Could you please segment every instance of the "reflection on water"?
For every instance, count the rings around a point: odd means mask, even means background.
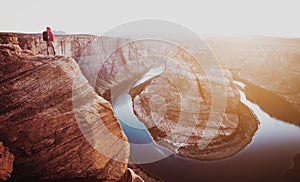
[[[291,123],[296,125],[300,127],[300,113],[296,108],[293,103],[289,102],[285,99],[284,98],[284,94],[280,95],[279,95],[268,89],[266,89],[251,82],[246,80],[241,79],[239,76],[235,76],[237,80],[241,81],[247,85],[247,87],[245,87],[244,91],[247,95],[248,100],[254,102],[260,106],[263,110],[273,117],[283,121]],[[289,95],[289,93],[285,93],[288,95]]]
[[[136,81],[132,87],[133,89],[136,85],[137,86],[152,78],[153,78],[158,75],[163,74],[161,73],[165,72],[166,67],[163,65],[160,66],[156,68],[154,68],[149,71],[142,77],[138,80]]]
[[[225,159],[213,161],[202,161],[185,158],[174,154],[162,147],[156,144],[147,130],[136,117],[132,110],[132,103],[131,98],[128,94],[128,89],[122,94],[115,97],[112,104],[115,112],[121,125],[131,144],[131,158],[136,162],[144,163],[144,158],[156,157],[162,159],[158,161],[140,165],[151,174],[159,177],[167,181],[249,181],[284,181],[286,172],[293,164],[293,157],[300,152],[300,128],[294,125],[289,124],[283,121],[273,118],[262,110],[259,106],[249,101],[242,90],[245,86],[243,83],[235,81],[236,84],[240,86],[241,101],[246,105],[253,110],[260,122],[259,129],[255,134],[251,143],[238,153],[231,157]],[[146,147],[133,147],[137,144],[146,144]]]
[[[265,143],[277,145],[281,145],[283,146],[287,144],[298,145],[297,149],[300,150],[300,128],[296,126],[277,119],[272,117],[261,109],[258,105],[253,103],[248,100],[247,99],[244,93],[240,89],[241,101],[244,103],[250,108],[253,110],[260,122],[259,131],[253,139],[256,147],[259,144],[265,144]],[[236,84],[242,85],[243,83],[235,81]]]

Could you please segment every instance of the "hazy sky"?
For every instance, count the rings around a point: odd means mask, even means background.
[[[40,32],[48,25],[55,30],[61,30],[70,33],[88,33],[105,32],[111,28],[123,23],[144,18],[157,18],[177,22],[189,28],[193,31],[199,34],[240,35],[257,35],[280,36],[295,36],[300,37],[300,5],[299,0],[249,0],[245,1],[241,0],[220,0],[192,1],[184,0],[180,1],[170,0],[109,0],[105,1],[95,0],[50,0],[46,1],[40,0],[3,0],[1,3],[0,20],[0,31],[27,32]]]

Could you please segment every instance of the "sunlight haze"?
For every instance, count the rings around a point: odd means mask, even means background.
[[[32,0],[21,1],[13,0],[8,1],[2,1],[1,6],[3,7],[0,13],[0,32],[41,32],[46,26],[50,26],[54,30],[58,30],[70,33],[104,33],[114,26],[134,20],[146,18],[156,18],[176,22],[186,26],[198,34],[213,35],[258,35],[271,36],[294,37],[300,37],[300,26],[298,20],[300,16],[299,6],[297,1],[262,1],[258,0],[246,1],[233,1],[235,0],[223,1],[210,0],[204,1],[182,1],[178,2],[170,1],[142,1],[138,0],[122,1],[113,0],[109,1],[88,0],[82,1],[66,1],[54,0],[50,1]]]

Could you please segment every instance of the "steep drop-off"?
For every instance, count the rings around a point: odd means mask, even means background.
[[[147,72],[160,66],[164,67],[164,72],[141,87],[136,88],[138,92],[132,91],[134,111],[140,121],[144,123],[151,133],[153,138],[160,144],[183,156],[200,159],[209,160],[221,159],[235,154],[243,148],[250,142],[258,124],[256,119],[247,108],[239,104],[239,94],[236,87],[234,86],[230,72],[214,66],[212,62],[214,58],[207,49],[194,55],[200,55],[201,64],[198,64],[194,57],[181,47],[165,41],[148,39],[144,40],[131,41],[119,39],[121,43],[119,47],[115,47],[115,51],[110,54],[106,54],[104,47],[108,47],[106,42],[104,42],[99,38],[96,51],[93,52],[94,56],[83,56],[85,69],[91,71],[82,71],[85,73],[97,73],[93,70],[98,70],[98,75],[94,80],[96,92],[108,100],[112,99],[112,94],[116,95],[121,92],[126,82],[141,78]],[[104,51],[104,55],[110,55],[105,59],[102,55]],[[205,65],[205,70],[201,67]],[[96,57],[100,59],[93,59]]]
[[[0,138],[15,156],[14,168],[12,180],[25,180],[26,178],[38,180],[53,180],[76,179],[81,178],[85,180],[92,178],[115,181],[120,179],[127,170],[127,160],[129,156],[129,146],[127,140],[118,123],[108,102],[96,94],[86,79],[82,76],[78,66],[72,58],[61,56],[46,56],[38,54],[33,47],[31,50],[21,49],[19,45],[23,41],[13,34],[1,33],[0,39]],[[119,142],[106,137],[110,135],[106,132],[118,139]],[[25,36],[27,41],[31,41],[30,36]],[[89,132],[83,135],[81,130]],[[74,81],[75,76],[81,81]],[[99,152],[98,148],[107,153]]]
[[[15,174],[19,179],[24,176],[37,176],[45,180],[49,176],[53,179],[60,179],[92,176],[104,179],[116,180],[133,173],[127,170],[127,164],[113,160],[94,149],[90,144],[97,145],[105,151],[112,151],[112,155],[127,160],[129,153],[128,144],[112,111],[108,102],[100,97],[111,100],[113,92],[122,92],[122,85],[128,80],[140,78],[150,70],[159,66],[165,67],[165,72],[144,84],[131,89],[134,110],[137,117],[147,126],[153,137],[160,144],[169,148],[180,155],[198,159],[211,160],[224,158],[235,154],[242,149],[250,142],[258,124],[256,119],[248,108],[239,102],[239,94],[234,84],[230,73],[211,64],[214,58],[206,47],[199,49],[196,45],[192,56],[181,47],[164,41],[152,40],[132,41],[128,39],[107,37],[97,37],[89,35],[76,35],[56,36],[55,47],[57,54],[62,56],[44,56],[46,47],[40,35],[32,35],[3,33],[0,40],[1,46],[1,98],[6,104],[2,103],[1,114],[0,139],[6,143],[16,157]],[[125,147],[118,142],[114,141],[101,129],[105,127],[125,143]],[[95,118],[101,118],[100,122],[93,122]],[[202,61],[198,64],[193,56]],[[86,121],[87,125],[83,124],[77,120]],[[79,75],[80,81],[73,80]],[[64,56],[73,57],[77,62],[72,59]],[[86,140],[86,133],[90,138]]]

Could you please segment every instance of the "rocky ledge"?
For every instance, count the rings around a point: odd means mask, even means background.
[[[97,95],[81,73],[77,64],[72,58],[61,56],[45,56],[32,51],[20,48],[16,34],[2,33],[0,39],[0,138],[10,150],[15,157],[12,181],[37,180],[74,180],[79,179],[83,181],[91,179],[114,181],[121,179],[125,182],[124,174],[134,174],[127,171],[127,160],[129,156],[129,146],[127,139],[115,117],[109,102]],[[9,175],[11,168],[5,172]]]

